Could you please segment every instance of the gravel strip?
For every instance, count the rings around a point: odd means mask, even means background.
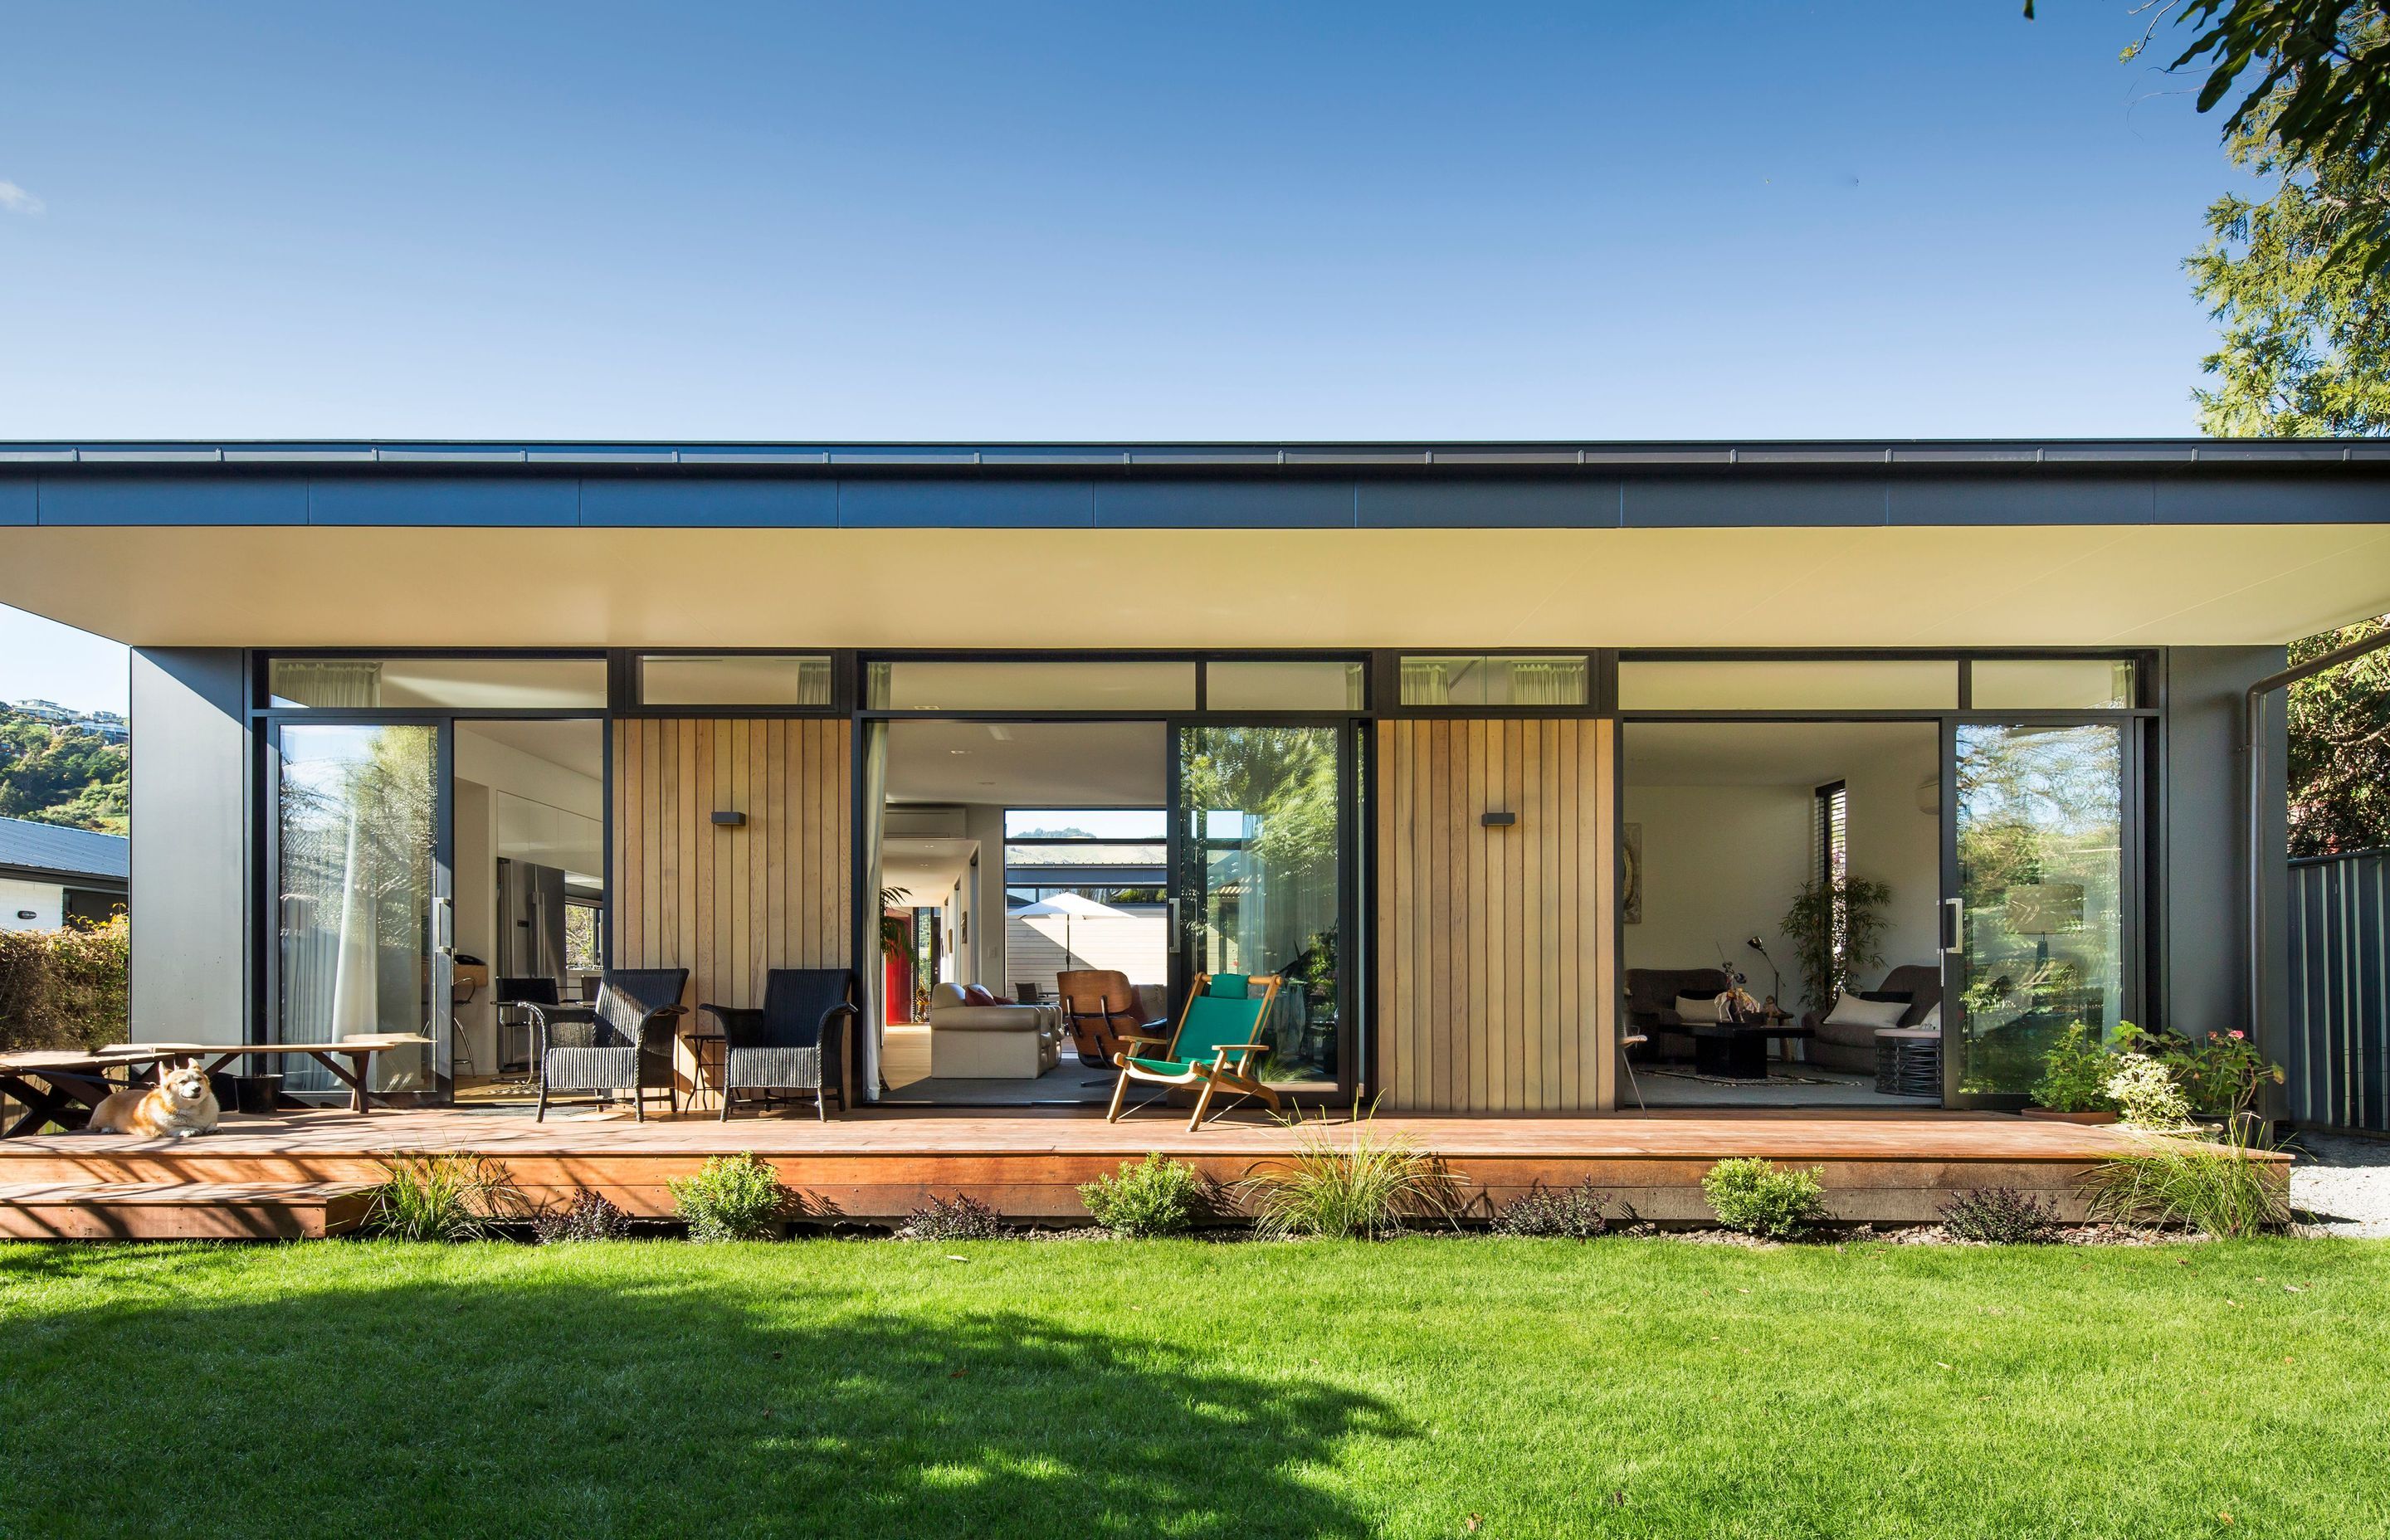
[[[2306,1233],[2390,1238],[2390,1141],[2325,1134],[2303,1134],[2294,1140],[2291,1187],[2292,1202],[2309,1221],[2302,1227]]]

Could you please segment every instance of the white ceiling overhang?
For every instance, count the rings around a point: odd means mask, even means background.
[[[1667,529],[801,529],[0,526],[0,601],[134,645],[442,647],[611,646],[944,648],[1299,648],[1386,646],[1900,647],[2276,644],[2390,610],[2390,527],[2347,523]]]

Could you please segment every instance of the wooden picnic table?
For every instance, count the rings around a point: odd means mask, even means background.
[[[242,1059],[300,1055],[312,1059],[350,1089],[352,1110],[362,1113],[369,1110],[369,1064],[375,1055],[430,1045],[432,1039],[421,1033],[353,1034],[332,1043],[213,1045],[188,1043],[118,1044],[94,1051],[40,1050],[0,1055],[0,1091],[29,1109],[0,1135],[2,1138],[32,1134],[52,1122],[69,1129],[81,1128],[102,1098],[113,1091],[145,1078],[162,1061],[202,1060],[212,1074]],[[110,1078],[109,1071],[124,1071],[123,1084]]]

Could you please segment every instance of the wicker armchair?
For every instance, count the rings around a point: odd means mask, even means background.
[[[537,1120],[543,1120],[551,1092],[623,1093],[631,1097],[636,1121],[644,1121],[644,1098],[649,1090],[664,1089],[670,1110],[678,1111],[673,1056],[677,1020],[687,1012],[678,1003],[689,975],[687,969],[606,969],[597,1001],[590,1007],[525,1004],[533,1020],[539,1083]]]
[[[843,1056],[849,1020],[859,1016],[853,972],[835,969],[775,969],[768,973],[762,1009],[704,1004],[699,1007],[719,1021],[726,1046],[720,1119],[728,1121],[737,1091],[813,1091],[818,1120],[827,1121],[826,1097],[837,1093],[843,1111],[847,1109]]]

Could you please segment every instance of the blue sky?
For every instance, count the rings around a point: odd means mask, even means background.
[[[0,437],[410,435],[672,438],[1538,437],[2185,433],[2209,327],[2179,272],[2207,201],[2237,182],[2185,83],[2116,58],[2142,26],[2125,0],[2051,7],[2027,24],[2013,0],[1905,5],[701,6],[26,5],[11,8],[11,81],[0,96]],[[68,648],[0,616],[0,691],[109,704]]]

